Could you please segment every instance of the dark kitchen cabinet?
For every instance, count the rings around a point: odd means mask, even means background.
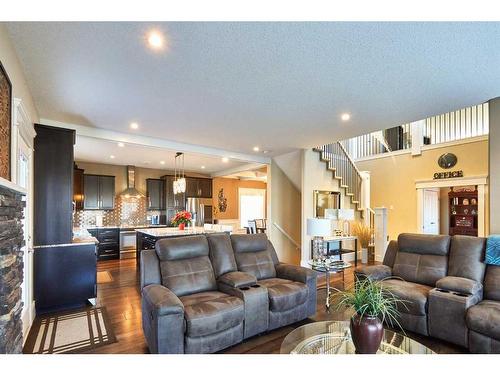
[[[39,246],[71,243],[73,234],[72,222],[73,202],[73,179],[74,157],[73,149],[75,138],[75,130],[59,128],[36,124],[35,129],[37,134],[34,141],[34,245]]]
[[[199,180],[198,178],[198,183],[199,197],[204,198],[212,198],[212,179],[210,179],[200,178]]]
[[[88,232],[100,242],[97,246],[97,258],[100,260],[120,259],[120,232],[119,228],[95,228],[91,229],[88,229]]]
[[[165,193],[164,180],[160,179],[146,179],[147,191],[147,210],[164,210],[166,202],[165,203],[164,195]]]
[[[186,197],[208,198],[212,198],[212,179],[201,178],[187,177],[186,180]]]
[[[73,173],[73,200],[75,205],[75,209],[79,210],[83,209],[84,194],[83,187],[84,183],[83,179],[84,175],[84,170],[79,168],[75,165]]]
[[[84,174],[84,209],[99,209],[103,210],[110,209],[114,209],[115,187],[115,176],[110,176]]]

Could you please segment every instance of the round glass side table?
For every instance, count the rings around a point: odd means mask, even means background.
[[[309,260],[308,263],[313,270],[320,272],[325,273],[326,281],[326,286],[318,288],[317,290],[326,289],[326,298],[325,305],[328,311],[330,307],[330,303],[329,298],[331,294],[330,279],[330,273],[342,273],[343,282],[345,287],[345,280],[344,273],[345,269],[352,267],[352,264],[342,261],[332,260],[328,259],[322,260]]]

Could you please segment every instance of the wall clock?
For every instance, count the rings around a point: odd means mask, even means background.
[[[440,156],[438,160],[438,164],[441,168],[446,169],[452,168],[453,167],[457,164],[457,160],[458,160],[455,154],[451,153],[445,153]]]

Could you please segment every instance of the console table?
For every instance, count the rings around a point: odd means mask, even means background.
[[[358,240],[356,236],[333,236],[331,237],[324,237],[324,246],[326,246],[328,256],[336,255],[340,255],[340,260],[342,260],[342,254],[350,253],[354,252],[354,266],[357,267],[358,255],[357,248],[358,250]],[[343,249],[343,241],[354,241],[354,250],[349,250]],[[339,248],[333,248],[333,244],[339,243]]]

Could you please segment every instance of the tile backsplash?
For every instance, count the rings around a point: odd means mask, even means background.
[[[111,210],[77,210],[74,215],[74,226],[79,227],[96,226],[96,216],[102,216],[104,226],[117,225],[124,225],[137,226],[150,224],[147,221],[147,216],[154,215],[160,215],[162,211],[148,211],[146,197],[138,198],[133,197],[127,198],[120,196],[115,196],[115,209]]]

